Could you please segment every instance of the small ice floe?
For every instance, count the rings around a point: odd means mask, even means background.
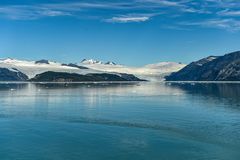
[[[12,91],[17,90],[12,88],[9,90]]]

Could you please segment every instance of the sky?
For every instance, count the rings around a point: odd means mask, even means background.
[[[188,63],[210,55],[222,55],[234,51],[240,50],[240,1],[236,0],[128,0],[27,0],[0,0],[0,58],[12,57],[11,58],[32,60],[45,59],[63,62],[80,62],[83,58],[91,59],[89,58],[105,61],[113,61],[117,63],[122,64],[137,66],[164,61],[170,61]]]

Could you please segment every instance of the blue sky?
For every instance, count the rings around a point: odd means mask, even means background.
[[[45,0],[0,0],[0,57],[10,57],[22,59],[49,59],[64,62],[78,62],[85,58],[92,58],[106,61],[110,60],[118,63],[137,66],[163,61],[173,61],[187,63],[209,55],[219,55],[233,51],[240,50],[240,1],[233,0],[135,0]]]

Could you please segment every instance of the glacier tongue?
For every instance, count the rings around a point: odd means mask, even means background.
[[[151,64],[140,67],[132,67],[121,65],[117,65],[119,64],[112,65],[100,63],[82,63],[82,62],[78,64],[89,68],[102,71],[109,72],[125,73],[129,74],[133,74],[138,77],[144,79],[152,81],[163,81],[165,76],[170,74],[170,73],[178,71],[187,65],[179,63],[173,62],[162,62],[154,64]]]

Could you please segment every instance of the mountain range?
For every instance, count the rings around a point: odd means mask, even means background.
[[[42,81],[61,82],[95,81],[140,81],[144,80],[153,81],[164,81],[162,80],[171,81],[240,81],[240,50],[235,52],[229,53],[222,56],[210,56],[191,63],[187,65],[181,63],[171,62],[162,62],[154,64],[151,64],[140,67],[131,67],[115,63],[111,61],[104,62],[97,60],[89,59],[84,59],[78,63],[71,63],[67,64],[46,60],[30,61],[13,59],[9,58],[5,59],[0,59],[0,81],[31,81],[38,82]]]
[[[60,82],[93,81],[134,81],[149,80],[153,79],[153,77],[159,80],[163,80],[164,76],[169,74],[180,69],[186,65],[172,62],[163,62],[156,64],[147,65],[143,67],[131,67],[120,65],[110,61],[103,63],[105,62],[90,59],[90,60],[85,59],[78,63],[71,63],[67,64],[46,60],[30,61],[7,58],[8,59],[0,59],[0,81],[49,81]]]
[[[173,73],[168,76],[166,76],[166,80],[169,81],[240,81],[240,51],[236,51],[236,52],[229,53],[222,56],[211,56],[207,57],[195,62],[193,62],[177,72]]]

